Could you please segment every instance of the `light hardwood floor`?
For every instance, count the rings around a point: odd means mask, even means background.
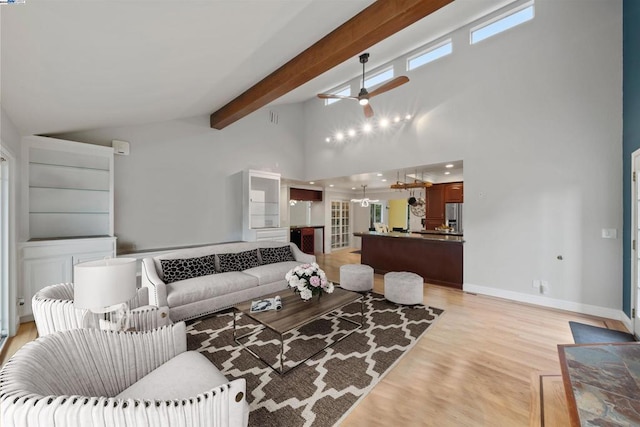
[[[560,371],[556,344],[573,343],[568,321],[572,320],[613,329],[625,330],[620,322],[478,295],[470,294],[440,286],[424,284],[424,303],[445,310],[444,314],[381,382],[359,403],[342,424],[347,427],[358,426],[503,426],[508,427],[540,425],[539,410],[539,380]],[[339,281],[339,265],[360,262],[360,256],[350,248],[325,255],[317,255],[318,262],[332,281]],[[19,334],[10,341],[4,353],[2,363],[22,345],[36,337],[34,323],[21,324]],[[563,410],[555,417],[550,410],[545,413],[545,426],[566,426]],[[383,276],[375,275],[374,292],[384,293]],[[552,390],[561,405],[563,397],[556,380]]]
[[[625,330],[620,322],[473,294],[425,283],[423,303],[446,310],[444,314],[416,345],[356,407],[344,421],[343,426],[501,426],[509,427],[539,425],[539,400],[531,397],[539,393],[539,377],[550,372],[560,373],[557,344],[574,343],[568,324],[570,320],[613,329]],[[339,266],[346,263],[360,263],[360,256],[347,249],[327,255],[317,255],[318,262],[331,280],[339,281]],[[545,426],[566,426],[566,419],[561,412],[556,418],[550,410],[545,415]],[[374,292],[384,293],[383,276],[375,275]],[[559,401],[554,407],[562,406],[564,395],[554,395]]]

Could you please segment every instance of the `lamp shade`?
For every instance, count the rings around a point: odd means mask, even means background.
[[[104,312],[108,307],[126,302],[133,298],[136,293],[136,258],[113,258],[75,264],[74,269],[74,305],[78,308],[91,310],[95,312]]]

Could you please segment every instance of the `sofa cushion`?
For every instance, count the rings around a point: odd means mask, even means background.
[[[257,249],[250,250],[236,253],[226,253],[217,255],[219,263],[220,273],[236,271],[242,271],[260,265]]]
[[[208,275],[216,273],[215,268],[215,258],[213,254],[196,258],[176,259],[164,259],[160,260],[163,274],[163,279],[165,283],[170,283],[196,277]]]
[[[259,248],[259,251],[262,265],[290,261],[295,261],[295,258],[293,254],[289,245],[285,246],[266,248]]]
[[[281,281],[285,280],[285,276],[288,271],[303,263],[295,261],[287,261],[283,262],[263,265],[253,268],[245,270],[244,273],[248,275],[254,276],[257,278],[260,285]]]
[[[259,282],[258,277],[240,272],[228,272],[205,276],[197,277],[169,284],[166,286],[167,294],[167,302],[169,307],[175,307],[228,294],[253,287],[258,286]]]
[[[163,400],[184,399],[203,393],[228,382],[222,373],[203,355],[194,351],[188,351],[180,354],[163,364],[123,391],[115,397],[125,399]]]

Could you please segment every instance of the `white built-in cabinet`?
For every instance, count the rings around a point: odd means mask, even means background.
[[[256,241],[273,240],[287,242],[289,237],[288,228],[280,226],[280,203],[281,199],[280,174],[276,173],[252,170],[245,170],[243,174],[243,241]]]
[[[20,251],[21,275],[21,291],[19,297],[25,300],[20,315],[26,321],[31,315],[31,299],[37,291],[48,285],[73,281],[73,266],[78,263],[116,256],[113,213],[113,148],[44,137],[25,137],[22,142],[22,201],[23,217],[28,220],[22,221]]]

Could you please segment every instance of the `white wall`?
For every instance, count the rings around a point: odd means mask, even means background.
[[[340,102],[326,108],[316,99],[305,103],[307,121],[305,157],[315,159],[307,165],[307,176],[323,178],[463,159],[464,163],[465,211],[464,288],[503,295],[540,297],[531,287],[532,279],[548,280],[552,288],[543,303],[570,302],[578,309],[594,310],[599,307],[619,310],[622,303],[622,241],[601,239],[601,228],[616,228],[621,235],[622,223],[621,175],[622,167],[621,121],[622,111],[621,1],[572,1],[536,0],[536,19],[470,47],[466,27],[453,33],[454,54],[407,74],[411,82],[371,101],[377,117],[409,109],[416,119],[401,131],[338,145],[324,143],[324,138],[336,130],[361,120],[362,110],[354,103]]]
[[[20,136],[18,131],[12,120],[10,118],[6,113],[4,109],[0,105],[0,138],[2,142],[4,148],[8,148],[15,156],[20,156]]]
[[[305,201],[299,201],[293,206],[289,206],[289,220],[291,226],[311,225],[310,218],[310,208],[311,202]]]
[[[298,180],[303,176],[302,131],[304,122],[301,109],[294,106],[282,106],[270,109],[278,112],[279,121],[277,125],[270,123],[267,109],[258,111],[221,131],[209,128],[209,116],[133,127],[105,129],[56,136],[60,138],[106,145],[110,145],[113,139],[130,141],[131,155],[115,157],[115,226],[119,251],[151,249],[194,244],[238,240],[242,238],[241,171],[248,168],[276,172]]]

